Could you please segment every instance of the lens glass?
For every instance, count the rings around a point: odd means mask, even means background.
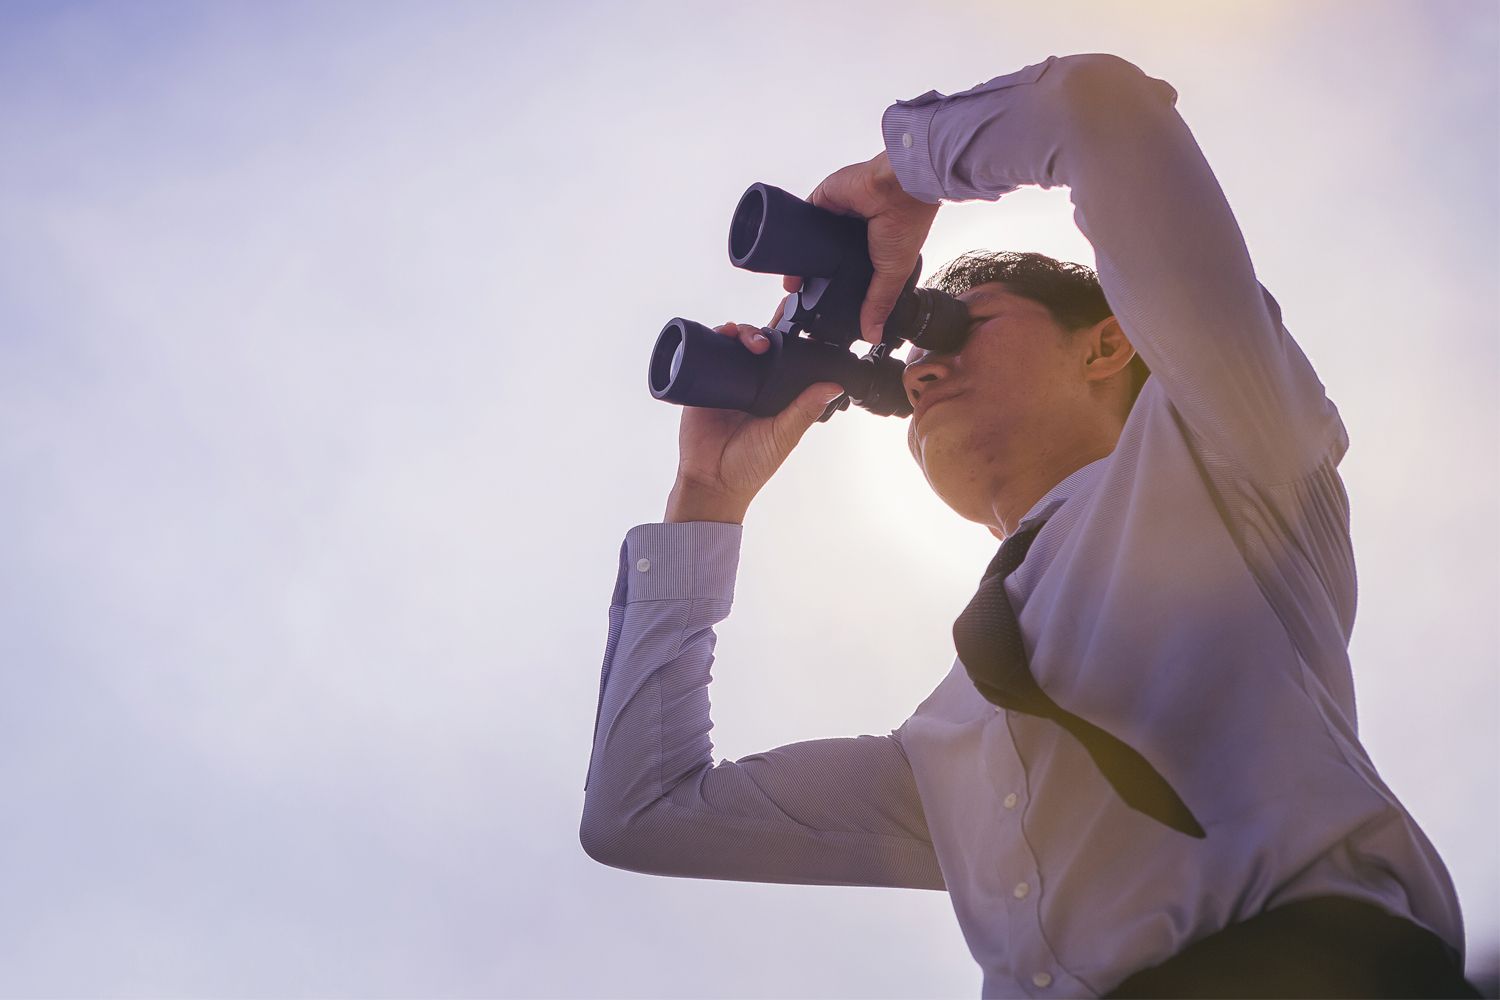
[[[742,264],[749,258],[757,243],[766,214],[766,200],[763,192],[752,188],[742,198],[731,221],[730,245],[731,261],[737,265]]]
[[[675,319],[664,327],[653,349],[650,363],[649,380],[652,392],[657,398],[664,398],[674,383],[680,370],[684,347],[684,331],[681,319]]]

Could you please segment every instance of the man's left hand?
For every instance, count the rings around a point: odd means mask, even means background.
[[[881,342],[882,328],[914,267],[939,206],[924,202],[908,194],[900,185],[884,149],[871,160],[841,168],[821,182],[808,199],[812,204],[840,214],[858,216],[868,220],[868,245],[874,273],[862,307],[860,321],[863,338],[873,344]],[[801,289],[800,276],[785,276],[784,290],[791,292]]]

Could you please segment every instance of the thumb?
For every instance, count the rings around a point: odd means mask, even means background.
[[[777,438],[788,451],[795,446],[809,427],[821,417],[831,402],[843,393],[843,388],[836,383],[820,382],[805,390],[775,418],[774,430]]]

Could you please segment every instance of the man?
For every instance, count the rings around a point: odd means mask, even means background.
[[[969,305],[974,325],[954,354],[913,352],[906,372],[912,453],[944,502],[1006,543],[953,631],[961,654],[943,683],[890,735],[808,741],[713,766],[707,689],[716,623],[728,615],[747,505],[822,411],[834,386],[815,384],[776,418],[687,408],[682,415],[679,470],[663,523],[632,527],[622,546],[580,835],[586,852],[607,865],[665,875],[777,882],[947,889],[990,996],[1475,995],[1461,979],[1463,931],[1453,886],[1434,848],[1378,776],[1357,738],[1348,647],[1356,597],[1346,498],[1336,467],[1349,443],[1340,416],[1255,275],[1235,219],[1164,83],[1111,55],[1053,57],[950,98],[931,92],[886,110],[883,153],[834,173],[813,194],[814,203],[867,218],[876,273],[860,321],[874,343],[942,200],[993,199],[1024,184],[1069,186],[1077,224],[1096,249],[1099,273],[1026,253],[968,256],[938,280]],[[719,331],[763,352],[752,327],[727,323]],[[1009,628],[1015,655],[1000,655]]]

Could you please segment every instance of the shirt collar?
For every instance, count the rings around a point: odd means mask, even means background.
[[[1026,513],[1018,524],[1015,533],[1019,533],[1035,522],[1046,519],[1071,498],[1089,494],[1092,490],[1096,479],[1110,456],[1107,455],[1079,468],[1054,486]]]

